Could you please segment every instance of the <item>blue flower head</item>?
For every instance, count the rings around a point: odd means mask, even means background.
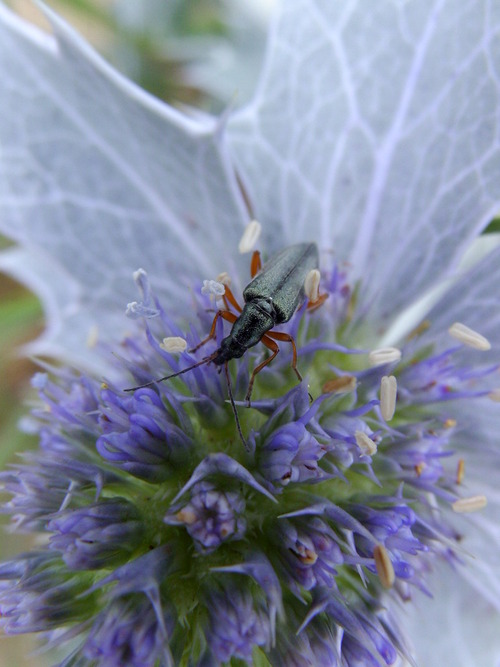
[[[427,591],[426,575],[437,555],[453,563],[459,560],[459,537],[448,517],[454,511],[479,509],[487,502],[483,496],[468,497],[462,492],[461,460],[453,448],[456,426],[448,405],[486,395],[495,368],[465,366],[459,357],[464,344],[488,345],[475,333],[459,327],[460,345],[445,331],[441,335],[451,343],[444,355],[411,339],[403,347],[374,351],[370,354],[344,346],[343,321],[336,322],[328,299],[314,313],[301,308],[287,327],[296,334],[301,370],[307,379],[299,384],[285,360],[265,367],[257,377],[252,407],[238,401],[239,426],[249,440],[244,447],[227,399],[226,377],[209,361],[182,375],[128,392],[125,388],[193,365],[206,357],[206,351],[171,353],[171,340],[177,329],[150,290],[145,274],[137,274],[144,300],[154,300],[154,314],[148,312],[145,335],[133,336],[122,345],[122,380],[103,383],[61,371],[53,381],[41,373],[33,379],[45,407],[34,411],[41,442],[40,450],[2,476],[12,498],[9,507],[19,526],[45,533],[49,542],[40,552],[25,554],[2,567],[1,621],[8,632],[50,631],[64,625],[81,641],[73,659],[106,664],[218,664],[265,654],[273,664],[307,664],[313,654],[316,664],[394,664],[398,655],[407,655],[399,624],[385,615],[385,593],[407,601],[416,589]],[[259,348],[254,348],[231,367],[235,389],[248,382],[248,370],[262,359]],[[199,297],[198,313],[202,322],[211,305],[209,297]],[[195,349],[200,338],[194,331],[186,333],[188,345]],[[322,332],[335,329],[334,344]],[[329,293],[334,310],[341,296]],[[209,349],[220,345],[221,330]],[[333,283],[326,274],[325,289]]]
[[[347,667],[413,664],[417,642],[400,609],[411,609],[436,590],[432,573],[444,565],[460,589],[467,576],[488,601],[488,587],[471,573],[466,539],[477,540],[478,528],[493,533],[487,497],[498,455],[492,443],[498,421],[498,249],[454,273],[466,233],[471,240],[497,206],[492,184],[500,163],[496,121],[488,113],[481,131],[467,121],[478,109],[455,110],[450,89],[459,84],[460,69],[443,74],[436,63],[434,48],[471,48],[460,66],[473,68],[491,99],[491,70],[500,60],[488,30],[479,42],[470,15],[470,33],[455,36],[455,13],[468,13],[457,0],[379,5],[380,17],[365,0],[349,3],[295,0],[284,5],[274,25],[264,75],[253,103],[227,120],[189,120],[130,89],[52,16],[57,38],[43,47],[0,7],[1,33],[10,49],[38,49],[47,72],[56,67],[58,84],[69,91],[58,141],[69,142],[64,129],[85,126],[83,111],[98,110],[92,142],[77,151],[84,189],[91,156],[108,177],[84,204],[65,181],[64,205],[47,196],[45,178],[34,195],[60,221],[68,211],[76,234],[85,232],[94,253],[87,272],[87,246],[54,264],[60,306],[79,300],[100,313],[101,337],[93,354],[74,342],[72,360],[93,367],[84,373],[61,365],[33,377],[40,400],[30,418],[40,446],[0,474],[15,529],[38,535],[37,547],[0,565],[0,625],[7,634],[39,632],[48,646],[66,649],[63,666],[316,665]],[[250,281],[237,250],[239,231],[254,211],[263,223],[264,297],[273,296],[275,252],[299,242],[317,243],[321,264],[299,283],[285,275],[284,282],[299,299],[291,317],[262,339],[274,356],[269,364],[260,343],[237,355],[256,330],[255,322],[230,335],[230,325],[239,326],[242,287]],[[134,273],[140,296],[128,305],[126,325],[115,314],[138,246],[148,268]],[[115,263],[118,241],[101,251],[94,211],[135,249]],[[61,331],[81,331],[91,318],[61,307]],[[105,113],[120,107],[117,123],[137,128],[142,137],[125,140]],[[71,346],[52,330],[51,351],[68,357]],[[240,244],[242,253],[252,248],[260,225],[251,223]],[[57,280],[66,272],[80,275],[80,262],[90,287]],[[227,365],[220,352],[228,334],[234,346]],[[435,77],[442,83],[437,100],[426,99]],[[52,274],[42,252],[34,272]],[[40,156],[34,141],[33,154],[54,170],[50,151]],[[172,150],[165,156],[155,153],[160,137]],[[356,36],[369,36],[375,47],[370,54]],[[492,575],[489,603],[500,584]],[[30,69],[21,58],[23,76],[29,81]],[[116,187],[122,199],[105,199]],[[500,25],[500,16],[489,16],[489,25]],[[395,65],[395,52],[403,58],[402,70]],[[99,92],[86,90],[91,76]],[[7,207],[12,225],[21,219]],[[393,78],[376,75],[381,65]]]

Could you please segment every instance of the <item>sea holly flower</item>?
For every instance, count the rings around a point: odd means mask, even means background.
[[[220,118],[186,117],[143,94],[116,74],[49,11],[55,37],[43,37],[0,7],[1,84],[5,110],[2,121],[1,225],[20,245],[3,252],[0,264],[44,295],[49,314],[47,333],[30,349],[72,362],[34,377],[41,405],[33,410],[30,428],[39,434],[40,446],[1,475],[16,528],[42,536],[35,549],[0,565],[0,622],[7,633],[39,632],[50,646],[72,642],[63,665],[213,665],[242,662],[260,665],[393,665],[418,660],[423,665],[495,665],[498,661],[498,484],[498,249],[487,251],[476,263],[460,264],[465,250],[498,210],[499,155],[498,130],[499,12],[491,2],[379,2],[284,2],[271,29],[267,61],[253,102]],[[248,281],[248,264],[237,252],[242,233],[252,217],[261,220],[263,259],[296,242],[316,242],[321,255],[320,276],[308,280],[309,309],[305,302],[281,330],[295,338],[302,383],[291,370],[288,346],[257,375],[250,407],[244,399],[252,371],[263,358],[259,345],[228,365],[227,375],[206,359],[222,342],[223,326],[202,346],[230,279],[235,296]],[[430,642],[421,628],[429,621],[441,634]],[[129,288],[133,271],[139,295]],[[328,298],[314,309],[318,293]]]

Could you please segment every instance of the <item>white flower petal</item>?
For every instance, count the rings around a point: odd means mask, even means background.
[[[113,71],[68,27],[47,9],[57,39],[41,35],[18,20],[0,4],[0,98],[3,102],[0,129],[0,231],[34,250],[33,260],[42,255],[54,266],[54,281],[68,274],[80,298],[71,305],[80,310],[78,330],[67,313],[67,303],[58,303],[58,323],[48,323],[46,342],[65,347],[64,354],[77,360],[91,325],[90,316],[98,321],[101,340],[119,339],[131,325],[123,314],[126,304],[136,297],[131,273],[140,266],[146,269],[156,293],[165,305],[181,315],[187,315],[191,308],[189,296],[179,299],[179,283],[235,268],[227,265],[227,253],[233,249],[235,256],[242,229],[248,219],[221,141],[221,126],[215,119],[191,120],[151,97]],[[37,282],[51,284],[51,275],[35,264],[27,268],[26,277],[19,266],[16,275],[36,287]],[[54,284],[51,288],[58,295],[61,287]],[[57,327],[58,341],[50,338]],[[45,303],[49,318],[54,310]],[[38,290],[43,299],[46,291]]]
[[[500,490],[498,484],[498,404],[485,399],[472,400],[467,404],[462,401],[449,404],[449,413],[457,419],[457,426],[454,441],[458,454],[464,461],[464,477],[461,485],[464,496],[483,495],[487,497],[488,505],[473,515],[449,516],[450,520],[464,537],[462,545],[466,552],[472,554],[473,558],[467,560],[466,565],[460,572],[480,594],[500,611],[500,522]]]
[[[45,257],[32,249],[22,248],[11,248],[0,253],[0,270],[23,282],[41,297],[45,307],[47,326],[43,335],[23,348],[24,353],[31,355],[52,356],[67,360],[73,360],[76,364],[91,368],[101,375],[103,371],[102,361],[98,362],[86,343],[89,333],[96,324],[94,320],[77,307],[81,296],[77,285],[70,275]],[[61,336],[63,319],[68,327],[65,335]],[[68,357],[69,348],[71,352]]]
[[[315,240],[341,260],[349,260],[355,278],[362,277],[361,299],[377,322],[388,320],[443,277],[457,261],[467,244],[499,209],[500,141],[498,102],[499,90],[500,42],[494,37],[500,26],[500,5],[489,0],[422,0],[418,2],[300,0],[285,3],[274,30],[261,84],[253,103],[229,124],[235,156],[267,242],[278,247],[297,240]]]
[[[429,580],[434,597],[430,599],[419,593],[404,609],[405,614],[402,619],[412,638],[417,664],[422,667],[498,667],[500,660],[500,613],[482,598],[447,565],[441,564]]]
[[[498,362],[500,351],[500,306],[498,294],[498,288],[500,284],[500,248],[496,247],[466,273],[447,291],[426,316],[431,325],[422,336],[422,343],[432,342],[436,344],[438,350],[450,346],[450,339],[442,335],[455,321],[461,322],[485,336],[491,344],[491,351],[476,351],[471,348],[464,348],[461,354],[473,365]],[[500,375],[496,381],[500,385]]]

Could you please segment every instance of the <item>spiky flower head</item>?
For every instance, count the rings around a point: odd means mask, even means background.
[[[328,299],[312,313],[302,306],[285,329],[296,337],[303,382],[298,384],[285,351],[258,375],[251,406],[237,401],[240,428],[247,441],[242,443],[227,395],[226,376],[210,361],[170,380],[128,391],[123,390],[196,364],[220,345],[222,333],[193,354],[213,314],[210,296],[199,296],[197,310],[202,326],[186,333],[188,350],[172,353],[171,341],[180,331],[151,293],[145,272],[136,273],[142,300],[129,306],[129,313],[146,317],[146,335],[125,340],[120,352],[122,371],[117,380],[102,383],[60,370],[52,380],[44,373],[33,378],[44,405],[33,413],[40,437],[40,449],[2,476],[12,498],[8,506],[18,528],[45,534],[44,546],[0,567],[2,624],[7,632],[43,632],[54,643],[77,639],[77,647],[64,664],[123,665],[227,664],[237,659],[256,664],[391,665],[400,657],[410,657],[409,647],[387,599],[409,602],[416,590],[427,591],[427,573],[438,555],[455,564],[460,560],[459,539],[448,516],[455,512],[481,509],[487,499],[463,492],[463,460],[456,455],[453,444],[457,426],[449,409],[450,401],[470,401],[489,392],[486,381],[496,369],[464,365],[459,356],[464,344],[487,348],[487,341],[463,326],[441,334],[448,346],[443,353],[421,342],[419,335],[409,338],[401,349],[363,350],[350,348],[345,332],[354,297],[347,277],[334,281],[327,271],[321,287]],[[236,397],[246,390],[250,371],[261,359],[261,350],[254,348],[230,367]]]

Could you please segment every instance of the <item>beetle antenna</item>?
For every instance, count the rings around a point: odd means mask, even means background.
[[[233,396],[227,360],[224,365],[228,389],[228,394],[231,405],[235,419],[239,436],[247,451],[249,450],[248,444],[243,435],[237,411]]]
[[[204,358],[200,361],[177,372],[151,381],[140,385],[125,389],[122,391],[129,392],[134,391],[143,388],[148,387],[172,378],[179,376],[192,370],[193,369],[210,362],[217,356],[218,351],[217,349],[214,353]]]

